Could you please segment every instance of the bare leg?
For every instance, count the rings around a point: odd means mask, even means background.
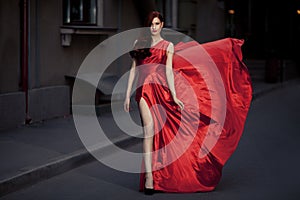
[[[149,108],[145,100],[142,98],[140,101],[139,105],[141,116],[143,123],[144,138],[143,143],[143,149],[145,166],[146,174],[145,187],[148,188],[153,188],[152,166],[152,161],[153,141],[154,132],[153,127],[153,121],[151,113]]]

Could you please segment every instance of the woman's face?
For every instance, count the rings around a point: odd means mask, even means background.
[[[163,27],[163,21],[162,23],[158,17],[155,17],[152,21],[150,28],[152,36],[160,34],[161,31]]]

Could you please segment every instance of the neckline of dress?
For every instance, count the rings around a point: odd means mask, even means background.
[[[161,40],[157,42],[157,43],[150,47],[152,48],[157,45],[163,41],[165,40],[163,39],[161,39]]]

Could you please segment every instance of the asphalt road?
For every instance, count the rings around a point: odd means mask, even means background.
[[[222,179],[215,191],[204,193],[190,193],[186,194],[166,193],[158,193],[151,196],[146,196],[142,193],[138,192],[139,174],[123,172],[112,169],[96,161],[34,185],[1,198],[1,200],[26,200],[33,199],[50,200],[59,199],[69,200],[130,199],[182,199],[187,200],[191,199],[204,200],[208,199],[219,200],[231,200],[236,199],[240,200],[255,199],[267,200],[286,199],[291,200],[300,198],[300,163],[299,159],[300,125],[300,84],[274,91],[256,100],[252,103],[245,126],[244,132],[238,147],[233,155],[224,167]],[[129,146],[129,150],[137,152],[141,150],[141,144]],[[105,156],[108,160],[116,158],[117,152],[113,152]]]

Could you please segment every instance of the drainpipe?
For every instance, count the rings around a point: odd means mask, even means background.
[[[21,44],[22,52],[22,59],[21,57],[22,63],[22,67],[21,65],[22,71],[22,91],[25,92],[25,113],[26,115],[25,120],[25,124],[28,124],[31,120],[29,116],[28,107],[28,14],[29,0],[22,0],[22,8],[20,8],[23,9],[22,15],[23,13],[22,20],[22,37],[21,35],[22,41],[22,46]]]

